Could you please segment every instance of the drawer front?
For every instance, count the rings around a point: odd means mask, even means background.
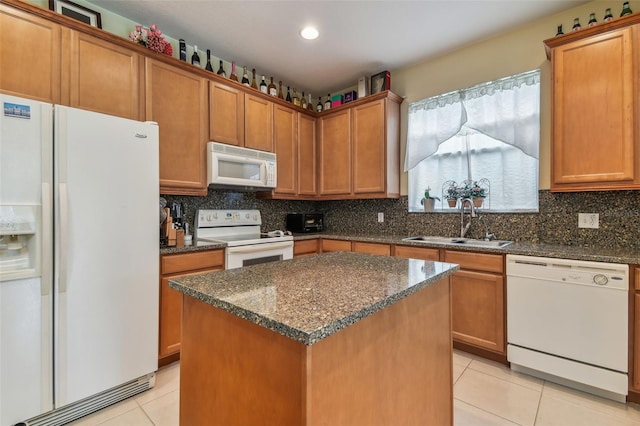
[[[374,254],[379,255],[390,256],[390,252],[391,252],[389,244],[378,243],[358,242],[353,242],[353,251],[356,252]]]
[[[450,263],[455,263],[460,265],[462,269],[469,269],[504,274],[504,259],[502,255],[466,252],[447,250],[445,252],[444,261]]]
[[[410,258],[426,260],[433,261],[439,261],[439,251],[438,249],[419,247],[405,246],[397,245],[395,248],[395,256],[403,258]]]
[[[640,291],[640,266],[636,266],[635,269],[635,290]]]
[[[322,243],[322,252],[341,251],[351,251],[351,241],[335,240],[327,240],[323,239],[321,245]]]
[[[166,255],[161,256],[161,274],[164,275],[188,271],[209,268],[220,267],[224,266],[224,249],[219,249],[217,250],[208,250],[204,251],[180,254]]]

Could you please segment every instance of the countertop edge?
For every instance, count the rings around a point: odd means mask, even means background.
[[[451,275],[461,268],[456,264],[447,264],[451,266],[447,270],[437,273],[423,281],[350,314],[346,316],[335,320],[318,329],[308,333],[286,324],[279,322],[204,293],[183,285],[174,279],[169,279],[169,287],[189,296],[258,325],[278,333],[286,337],[309,346],[314,344],[331,335],[417,292]]]

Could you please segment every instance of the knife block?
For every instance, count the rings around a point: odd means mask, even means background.
[[[162,226],[162,233],[166,238],[168,246],[176,246],[177,242],[177,230],[173,228],[173,219],[170,214],[169,208],[164,208],[167,216],[165,221]]]

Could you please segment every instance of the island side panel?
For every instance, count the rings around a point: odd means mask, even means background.
[[[183,299],[183,308],[180,386],[180,424],[192,426],[207,425],[244,425],[263,424],[304,425],[304,394],[303,381],[305,365],[305,345],[295,341],[193,298],[185,295]]]
[[[451,285],[448,277],[309,347],[307,378],[307,417],[310,425],[453,425],[452,345],[451,320]]]

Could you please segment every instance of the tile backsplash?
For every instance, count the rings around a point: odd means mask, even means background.
[[[621,247],[640,249],[640,191],[618,191],[559,193],[539,191],[539,212],[518,214],[498,213],[485,213],[484,217],[490,231],[499,239],[556,244],[577,245],[608,248]],[[381,234],[408,236],[417,235],[457,236],[460,231],[460,215],[452,213],[408,213],[408,198],[390,199],[329,201],[309,201],[265,200],[256,198],[255,193],[214,190],[210,189],[207,197],[165,196],[168,202],[183,202],[186,220],[193,227],[196,209],[258,209],[262,212],[263,231],[285,228],[285,213],[296,212],[321,212],[325,214],[325,227],[327,232],[342,233]],[[578,229],[578,213],[599,213],[600,229]],[[478,238],[483,237],[485,232],[484,222],[474,218],[468,236]],[[384,213],[384,222],[378,223],[378,212]]]

